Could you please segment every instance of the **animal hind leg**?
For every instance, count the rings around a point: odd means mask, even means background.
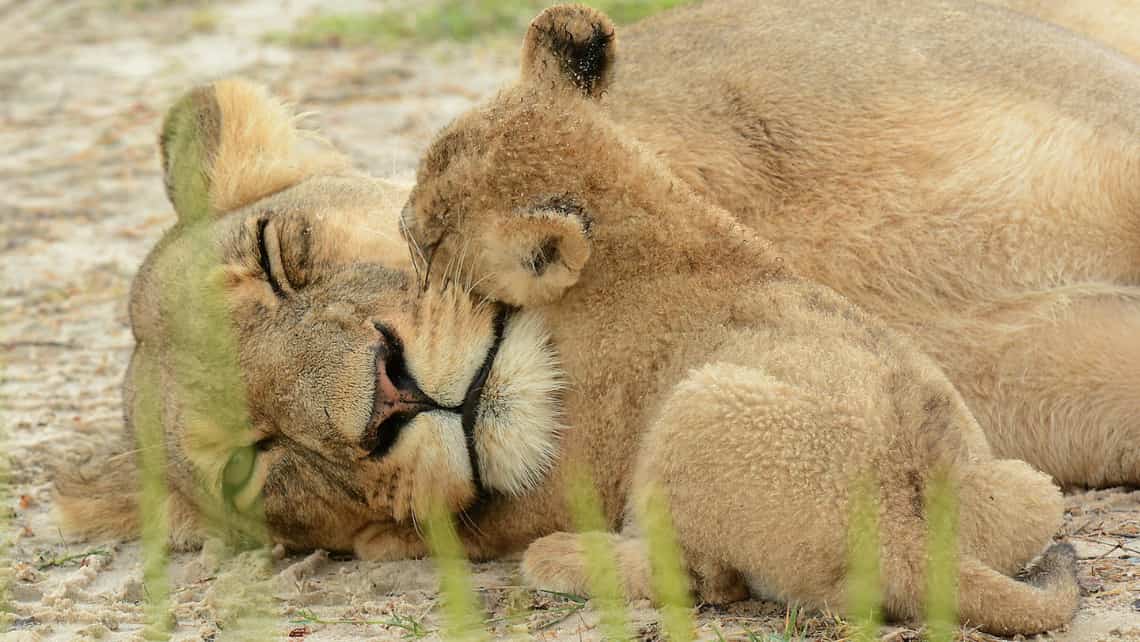
[[[718,362],[695,370],[671,392],[646,434],[633,477],[635,506],[645,506],[646,492],[659,492],[666,500],[674,531],[699,596],[703,601],[721,603],[746,597],[748,586],[768,596],[816,607],[840,603],[843,597],[844,544],[846,531],[846,483],[850,461],[866,460],[869,443],[862,405],[845,408],[842,401],[770,376],[761,369]]]
[[[1102,487],[1140,484],[1140,290],[1120,289],[1121,296],[1088,297],[1067,303],[1068,295],[1062,292],[1045,304],[1018,315],[1003,315],[996,323],[970,335],[976,362],[960,370],[955,379],[990,440],[995,456],[1022,459],[1052,476],[1064,486]]]
[[[858,452],[834,441],[851,438],[857,431],[862,412],[840,413],[805,391],[748,367],[718,363],[699,368],[675,387],[645,434],[635,465],[630,511],[636,531],[650,496],[663,496],[691,583],[702,602],[722,603],[745,598],[749,594],[745,581],[760,578],[771,593],[820,606],[841,599],[845,513],[835,503],[845,501],[818,489],[835,486],[819,480]],[[588,574],[583,555],[586,535],[561,533],[534,541],[523,558],[523,573],[533,585],[574,592],[588,588]],[[620,572],[631,597],[646,597],[649,589],[644,539],[605,535],[616,548]],[[819,446],[826,442],[834,461],[820,455]]]
[[[1054,544],[1042,554],[1040,561],[1030,570],[1025,581],[1005,575],[967,554],[958,561],[958,615],[962,625],[978,627],[987,632],[1004,636],[1037,634],[1062,627],[1070,621],[1079,604],[1079,588],[1076,578],[1076,557],[1072,547],[1066,544]],[[900,619],[917,620],[922,618],[926,583],[924,577],[918,576],[926,565],[915,555],[887,559],[885,605],[889,614]]]

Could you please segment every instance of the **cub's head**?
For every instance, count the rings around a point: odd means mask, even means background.
[[[628,198],[630,147],[599,107],[614,72],[616,43],[613,23],[600,12],[576,4],[548,8],[531,23],[523,44],[521,78],[487,103],[461,116],[438,136],[420,163],[416,184],[401,215],[401,231],[418,249],[425,269],[460,262],[475,274],[478,292],[520,307],[553,301],[578,280],[596,234],[604,233],[596,223],[603,210]]]
[[[472,297],[467,283],[420,280],[412,269],[396,222],[406,189],[353,172],[342,159],[294,128],[294,119],[259,88],[225,80],[189,93],[169,111],[160,140],[167,192],[179,219],[147,258],[134,283],[129,310],[136,344],[125,386],[126,415],[137,440],[123,455],[100,459],[58,477],[59,502],[65,524],[85,535],[126,535],[144,520],[167,514],[176,544],[188,544],[221,522],[297,549],[315,547],[354,551],[366,557],[405,557],[423,552],[413,522],[430,506],[461,512],[488,495],[524,493],[544,478],[557,445],[559,371],[539,317]],[[168,491],[166,504],[155,504],[138,486],[154,482]]]

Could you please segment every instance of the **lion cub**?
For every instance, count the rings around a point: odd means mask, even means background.
[[[650,483],[664,492],[695,588],[707,602],[743,597],[743,588],[817,607],[844,607],[847,527],[853,486],[868,475],[876,481],[886,608],[894,618],[913,618],[922,614],[925,558],[925,491],[934,475],[948,474],[959,492],[959,599],[961,620],[998,634],[1033,633],[1065,624],[1079,599],[1070,547],[1049,544],[1061,521],[1061,494],[1048,478],[1021,461],[993,459],[984,437],[960,396],[933,362],[838,294],[792,275],[770,245],[743,228],[726,212],[703,200],[609,120],[598,104],[615,73],[615,29],[605,16],[582,6],[559,6],[543,12],[531,25],[524,42],[521,80],[488,103],[461,117],[439,136],[425,157],[400,225],[426,264],[469,271],[479,293],[544,314],[573,385],[563,404],[569,426],[608,425],[632,438],[593,467],[604,468],[602,497],[627,502]],[[577,537],[562,532],[536,541],[525,554],[524,571],[539,585],[577,592],[587,588]],[[633,535],[618,542],[627,585],[633,595],[648,595],[643,549]],[[1045,549],[1029,583],[1010,577]]]

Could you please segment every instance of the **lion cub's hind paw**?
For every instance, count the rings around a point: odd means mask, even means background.
[[[1068,585],[1077,586],[1077,555],[1073,545],[1066,543],[1054,543],[1047,548],[1037,560],[1031,563],[1018,577],[1031,585],[1043,588],[1054,588]]]

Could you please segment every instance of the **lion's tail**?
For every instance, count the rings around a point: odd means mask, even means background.
[[[55,476],[55,500],[58,520],[65,534],[84,539],[126,539],[136,537],[139,531],[139,483],[136,454],[125,436],[115,443],[101,448],[78,465],[57,469]]]

